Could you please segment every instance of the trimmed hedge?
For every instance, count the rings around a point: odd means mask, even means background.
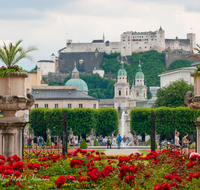
[[[83,139],[80,145],[80,148],[83,149],[87,149],[87,147],[88,147],[86,142],[85,139]]]
[[[158,108],[136,108],[131,110],[130,115],[130,117],[131,133],[133,129],[134,130],[140,135],[144,135],[145,133],[150,136],[151,132],[151,111],[155,112],[156,117],[156,121],[155,126],[157,133],[162,135],[163,136],[167,134],[174,133],[175,129],[176,129],[180,132],[180,136],[181,136],[186,132],[192,134],[196,133],[195,132],[195,127],[193,123],[183,123],[173,122],[176,121],[182,121],[186,122],[191,121],[195,121],[198,119],[196,118],[200,116],[200,110],[193,110],[186,107],[168,108],[170,107],[162,107]],[[160,121],[170,121],[168,122],[158,122]]]
[[[119,134],[118,133],[118,131],[119,119],[117,110],[112,108],[101,108],[96,110],[96,115],[97,121],[96,134],[99,135],[110,136],[113,131],[115,130],[115,135]]]
[[[72,128],[74,135],[80,135],[85,136],[90,133],[92,128],[95,129],[95,133],[98,135],[100,134],[106,136],[110,135],[114,130],[118,133],[118,113],[116,109],[110,108],[91,109],[89,108],[74,108],[76,109],[60,108],[51,109],[45,108],[36,108],[31,110],[30,115],[30,122],[41,122],[39,123],[31,123],[31,127],[35,132],[36,136],[46,136],[46,130],[49,129],[52,131],[52,135],[57,135],[62,136],[63,126],[63,115],[67,113],[67,122],[68,132]]]
[[[95,139],[94,142],[94,146],[99,146],[97,139]]]

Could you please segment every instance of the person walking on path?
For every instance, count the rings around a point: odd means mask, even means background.
[[[117,141],[118,149],[120,149],[120,147],[122,139],[120,135],[120,133],[117,138]]]
[[[32,139],[30,138],[27,139],[28,143],[28,148],[29,146],[32,150]]]
[[[110,150],[111,148],[111,139],[110,136],[107,140],[107,150],[110,145]]]
[[[183,138],[182,139],[182,144],[183,150],[182,154],[185,154],[183,153],[188,154],[188,147],[189,141],[187,140],[188,134],[189,133],[185,133]]]
[[[176,135],[175,138],[175,148],[178,149],[180,148],[179,139],[179,132],[177,130],[175,134]]]
[[[125,135],[123,137],[123,149],[126,149],[126,143],[127,139]]]
[[[43,146],[42,145],[42,137],[39,136],[39,147]]]

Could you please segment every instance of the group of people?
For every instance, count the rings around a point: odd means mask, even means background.
[[[44,138],[40,136],[37,138],[36,137],[36,141],[38,141],[33,143],[38,143],[36,144],[40,147],[44,146],[44,142],[45,144],[44,139]],[[27,146],[28,148],[32,148],[32,140],[33,142],[32,138],[29,137],[27,140]]]
[[[74,140],[73,136],[71,139],[70,137],[70,144],[78,147],[81,143],[83,140],[81,136],[79,142],[77,137],[76,136]]]
[[[165,143],[164,141],[161,141],[160,145],[162,146],[160,147],[164,147],[165,145],[166,144],[168,148],[172,148],[175,147],[178,151],[182,146],[182,154],[188,154],[188,148],[190,141],[186,138],[188,137],[188,133],[185,133],[181,141],[181,142],[180,144],[179,133],[177,130],[175,133],[175,143],[173,140],[170,142]]]
[[[104,139],[103,137],[97,139],[99,146],[107,146],[107,150],[110,146],[111,149],[112,145],[115,145],[116,142],[117,145],[119,150],[121,146],[121,141],[123,145],[123,149],[125,149],[127,145],[130,141],[130,139],[124,135],[123,138],[120,136],[120,134],[116,137],[118,138],[114,137],[108,137],[107,139],[106,135]]]

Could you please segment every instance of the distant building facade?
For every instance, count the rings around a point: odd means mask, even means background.
[[[100,67],[94,67],[93,72],[93,74],[97,74],[96,73],[100,75],[102,77],[104,77],[105,71]]]
[[[32,108],[51,108],[49,109],[56,108],[71,108],[69,109],[78,108],[89,108],[98,109],[99,107],[99,100],[90,96],[79,91],[78,91],[76,86],[55,86],[41,87],[37,87],[37,86],[32,88],[32,93],[35,98],[35,103]]]
[[[187,82],[189,83],[187,84],[193,84],[194,86],[194,78],[190,76],[190,73],[194,71],[195,69],[195,67],[185,67],[177,69],[176,69],[164,72],[157,76],[161,77],[160,78],[160,86],[161,88],[170,84],[170,82],[177,81],[175,80],[183,79]]]

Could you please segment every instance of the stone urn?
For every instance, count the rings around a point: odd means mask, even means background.
[[[34,103],[35,101],[34,97],[30,94],[28,94],[26,98],[25,93],[25,80],[28,76],[29,75],[25,72],[18,72],[14,73],[9,73],[3,77],[0,77],[0,110],[3,111],[4,117],[0,118],[0,155],[4,155],[6,157],[11,156],[15,154],[22,158],[22,130],[26,123],[26,120],[22,119],[24,118],[15,117],[16,111],[23,110],[29,110]]]
[[[194,109],[195,110],[200,109],[200,70],[196,79],[195,81],[194,79],[194,97],[193,95],[192,97],[193,93],[192,91],[188,91],[185,96],[184,101],[184,102],[190,109]],[[196,128],[196,134],[197,132],[196,138],[197,136],[196,143],[196,147],[197,153],[199,153],[200,155],[200,115],[197,119],[197,121],[194,121]],[[191,76],[194,77],[194,72],[191,72]]]

